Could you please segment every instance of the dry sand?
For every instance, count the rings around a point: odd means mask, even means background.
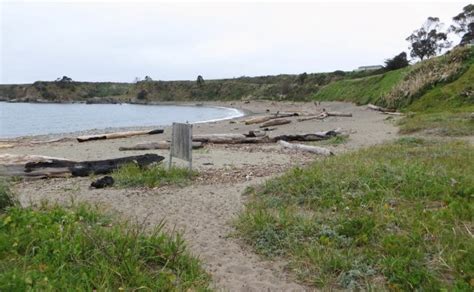
[[[262,259],[236,238],[230,236],[233,231],[232,222],[244,207],[246,197],[241,194],[247,186],[261,183],[295,165],[304,165],[318,158],[311,155],[281,150],[278,145],[259,144],[255,145],[209,145],[193,152],[195,166],[200,172],[199,177],[189,186],[181,188],[168,186],[155,189],[125,189],[111,188],[103,190],[89,189],[92,178],[70,178],[19,182],[14,186],[22,205],[35,205],[45,200],[68,205],[72,202],[87,202],[99,205],[109,212],[118,213],[120,217],[154,226],[165,220],[168,228],[183,232],[191,251],[203,261],[204,267],[212,276],[214,288],[220,291],[302,291],[310,289],[295,283],[285,271],[285,262],[281,260],[270,261]],[[317,120],[297,122],[295,117],[292,123],[280,126],[269,135],[289,133],[307,133],[340,128],[351,135],[347,143],[335,146],[324,146],[337,153],[384,142],[397,137],[397,130],[392,121],[382,114],[346,103],[331,102],[318,105],[311,103],[282,103],[253,101],[249,103],[238,102],[213,104],[238,108],[254,114],[294,111],[310,113],[317,113],[324,108],[329,111],[351,112],[353,117],[329,117],[323,121]],[[168,150],[119,152],[119,146],[130,146],[137,143],[163,140],[170,137],[170,129],[166,127],[164,135],[140,136],[122,139],[78,143],[73,140],[48,144],[24,145],[29,141],[39,139],[33,136],[19,140],[24,144],[8,149],[0,149],[0,153],[45,155],[78,160],[102,159],[147,153],[157,153],[167,157]],[[217,133],[245,133],[259,126],[240,123],[246,118],[194,125],[194,134]],[[55,137],[40,137],[47,140]]]

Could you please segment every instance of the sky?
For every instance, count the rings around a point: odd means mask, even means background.
[[[52,80],[65,75],[77,81],[100,81],[131,82],[137,77],[151,76],[155,80],[195,80],[198,74],[207,79],[229,78],[243,76],[328,72],[336,70],[353,70],[359,66],[382,64],[384,60],[408,49],[409,44],[404,39],[422,25],[428,16],[438,16],[447,26],[469,1],[456,1],[434,2],[428,1],[376,2],[342,1],[290,2],[184,2],[124,1],[119,3],[105,0],[99,2],[89,1],[0,1],[0,84],[31,83],[38,80]]]

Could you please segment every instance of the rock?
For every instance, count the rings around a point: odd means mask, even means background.
[[[111,186],[114,184],[114,179],[110,176],[105,176],[91,183],[91,187],[96,188],[103,188]]]

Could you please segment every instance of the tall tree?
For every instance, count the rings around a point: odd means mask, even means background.
[[[420,58],[421,60],[435,56],[442,51],[442,50],[451,46],[451,42],[448,41],[447,37],[447,33],[441,31],[443,25],[437,17],[428,17],[428,18],[420,29],[414,31],[410,36],[405,39],[411,43],[410,52],[410,56],[414,58]]]
[[[463,11],[454,17],[453,16],[453,20],[456,24],[451,25],[450,30],[458,34],[463,36],[460,43],[462,45],[470,43],[474,40],[474,4],[469,4],[463,8]]]

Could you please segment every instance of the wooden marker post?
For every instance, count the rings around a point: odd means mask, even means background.
[[[172,134],[170,150],[169,165],[170,169],[172,165],[172,156],[189,162],[189,169],[192,170],[192,124],[184,123],[173,123],[172,128]]]

